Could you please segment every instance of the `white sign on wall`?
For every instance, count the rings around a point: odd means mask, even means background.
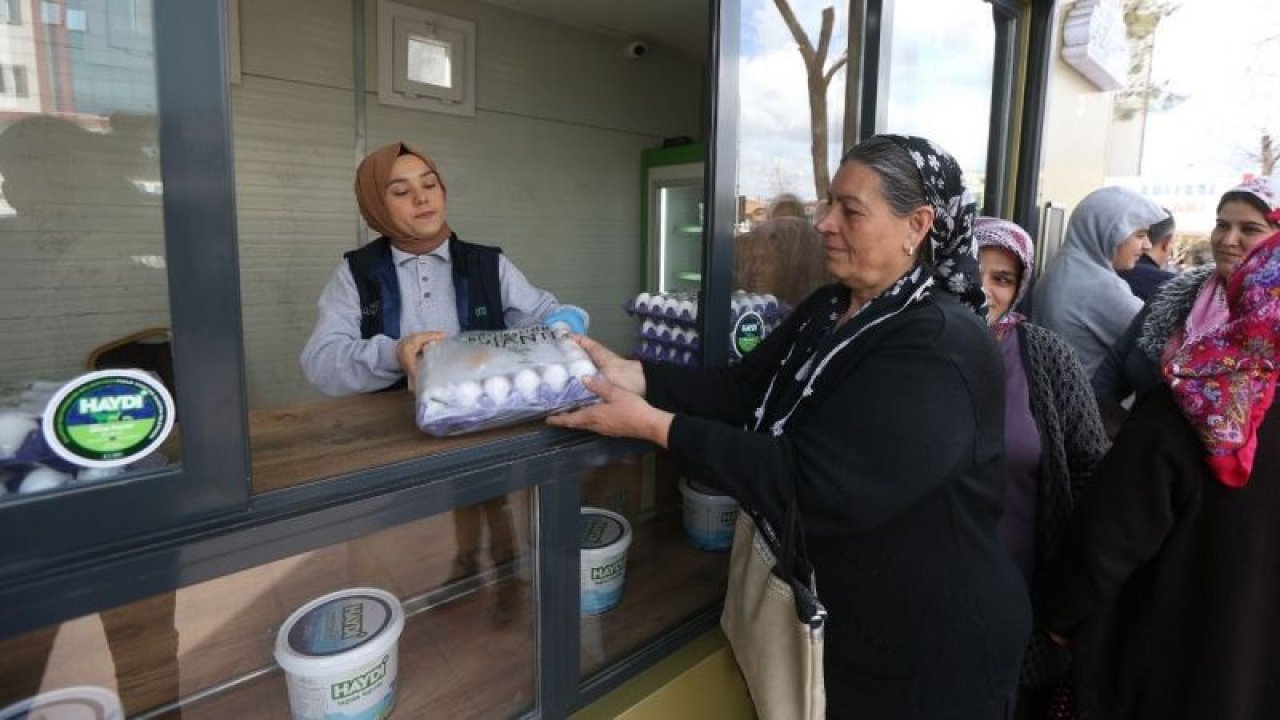
[[[1126,85],[1130,60],[1125,22],[1120,0],[1078,0],[1067,15],[1064,26],[1062,55],[1064,60],[1102,90],[1107,91],[1120,89]]]

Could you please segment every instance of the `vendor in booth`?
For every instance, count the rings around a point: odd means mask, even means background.
[[[505,329],[540,324],[561,324],[575,332],[585,332],[588,319],[583,309],[559,303],[555,296],[532,285],[499,248],[463,242],[451,228],[446,218],[447,188],[433,160],[399,141],[374,150],[358,165],[355,192],[361,215],[381,237],[345,255],[318,299],[318,321],[302,353],[301,364],[308,381],[327,395],[337,396],[376,391],[401,386],[415,374],[418,356],[427,344],[462,331]]]

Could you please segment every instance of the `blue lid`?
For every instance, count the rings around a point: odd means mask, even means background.
[[[583,511],[580,516],[580,549],[594,549],[608,546],[620,540],[624,533],[624,528],[618,520],[608,515],[599,512]]]
[[[357,648],[373,640],[389,626],[393,616],[392,609],[382,598],[364,594],[352,594],[335,598],[314,607],[301,616],[288,631],[288,644],[293,651],[302,655],[317,656],[331,656]]]

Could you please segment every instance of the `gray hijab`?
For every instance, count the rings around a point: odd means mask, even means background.
[[[1135,192],[1120,187],[1107,187],[1092,192],[1081,201],[1071,215],[1063,245],[1048,267],[1035,289],[1033,315],[1036,322],[1061,335],[1075,352],[1090,377],[1142,307],[1142,301],[1133,295],[1127,283],[1117,275],[1112,265],[1112,258],[1118,246],[1134,232],[1148,227],[1167,215],[1159,206]]]

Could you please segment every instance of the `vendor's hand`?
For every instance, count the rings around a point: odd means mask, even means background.
[[[637,438],[651,441],[665,448],[673,415],[655,408],[638,395],[618,386],[599,376],[582,377],[583,385],[600,397],[601,402],[571,412],[550,416],[546,422],[555,426],[587,430],[609,436]]]
[[[642,397],[645,395],[646,386],[642,363],[636,360],[626,360],[603,345],[583,335],[571,335],[570,337],[587,353],[592,362],[609,382],[617,387]]]
[[[416,374],[418,364],[417,359],[426,345],[448,337],[445,332],[429,331],[411,334],[399,340],[396,346],[396,357],[402,371],[406,376],[410,392],[415,389]]]

